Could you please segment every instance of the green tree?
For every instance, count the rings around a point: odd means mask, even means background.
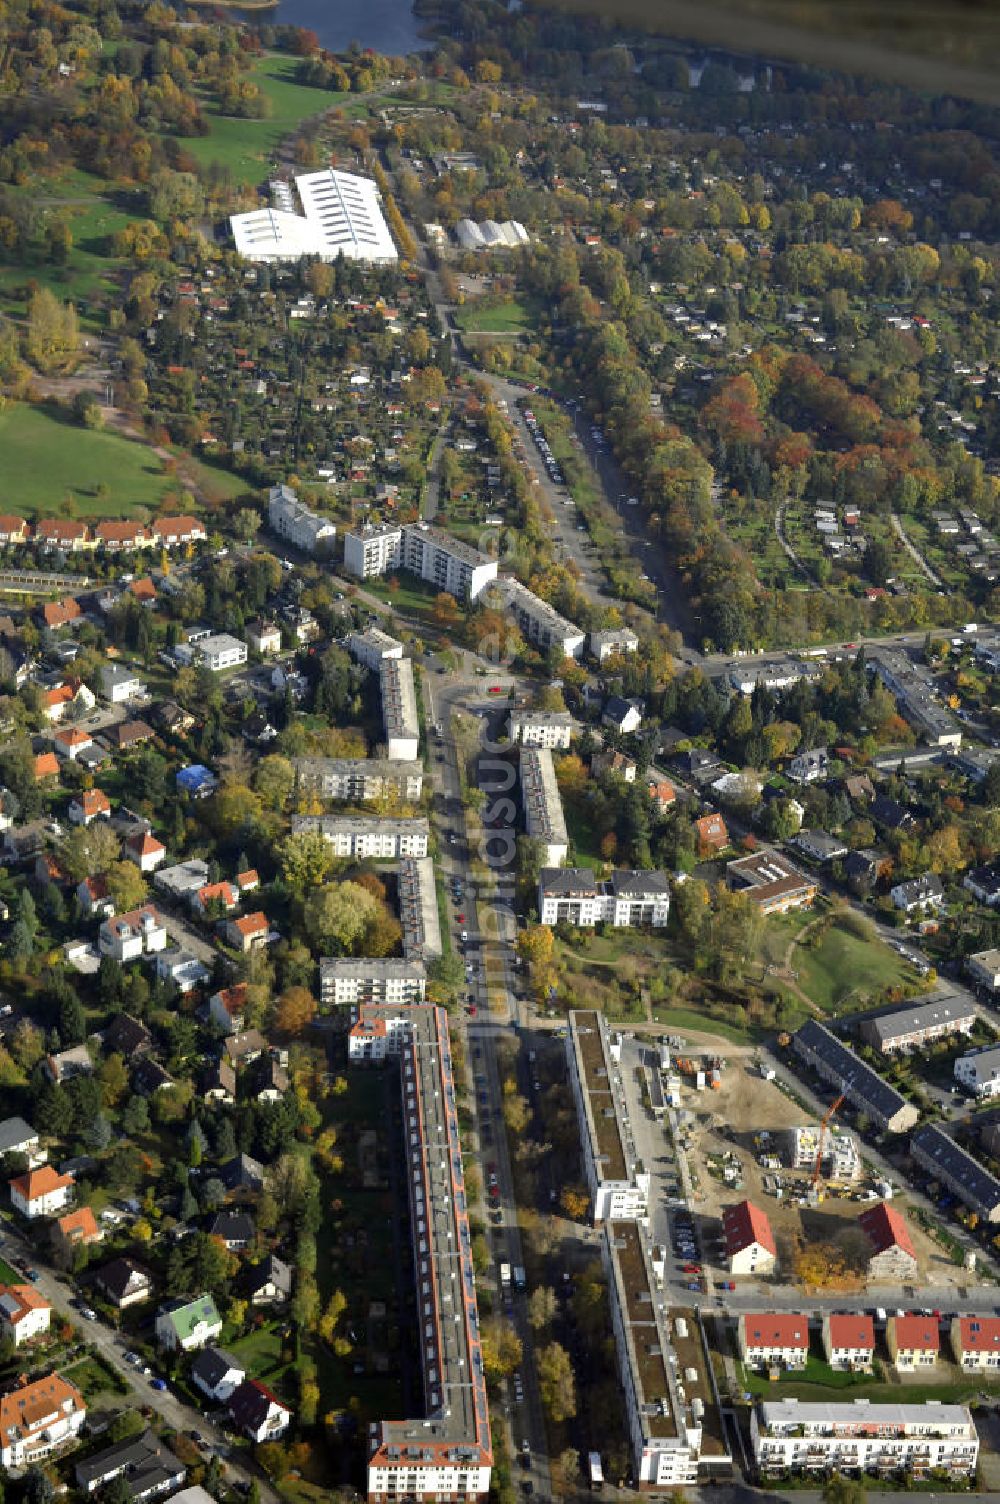
[[[48,288],[40,288],[31,295],[28,308],[28,318],[25,339],[25,353],[30,362],[43,374],[59,374],[71,369],[77,358],[79,347],[79,332],[75,308],[70,304],[61,304]]]
[[[334,864],[334,859],[331,844],[319,830],[304,830],[290,835],[278,845],[277,854],[283,878],[293,892],[299,894],[309,893],[318,888],[324,883]]]
[[[304,914],[307,932],[318,947],[336,954],[351,954],[370,924],[377,919],[383,907],[378,899],[367,889],[354,882],[346,881],[339,884],[324,885],[311,892],[306,900]]]
[[[537,1365],[542,1401],[548,1415],[556,1425],[574,1417],[577,1409],[574,1374],[568,1352],[558,1342],[552,1342],[538,1352]]]

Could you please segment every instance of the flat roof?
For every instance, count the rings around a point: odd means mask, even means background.
[[[442,945],[433,860],[429,857],[402,856],[400,860],[397,880],[403,950],[407,960],[428,960],[442,955]]]
[[[418,981],[426,975],[422,963],[402,957],[361,958],[353,957],[325,957],[320,960],[320,978],[322,986],[328,979],[334,981],[339,977],[363,980],[374,980],[394,978]]]
[[[975,1434],[969,1407],[932,1401],[911,1404],[875,1403],[864,1400],[849,1402],[810,1402],[794,1400],[760,1401],[758,1411],[765,1429],[804,1426],[838,1429],[855,1425],[863,1427],[895,1428],[902,1432],[909,1427],[921,1428],[931,1425],[944,1429],[959,1426],[966,1427]]]
[[[551,843],[568,844],[568,835],[551,753],[548,748],[528,747],[520,751],[520,782],[528,835]]]
[[[297,775],[301,778],[321,780],[326,777],[342,776],[372,778],[377,777],[407,779],[423,776],[423,764],[418,760],[402,760],[383,758],[332,758],[307,756],[292,759]]]
[[[426,1415],[413,1419],[381,1421],[374,1429],[377,1439],[372,1458],[376,1465],[395,1466],[443,1463],[489,1465],[492,1459],[488,1401],[481,1348],[475,1277],[447,1015],[442,1008],[420,1005],[405,1009],[407,1027],[399,1041],[404,1121],[404,1147],[409,1163],[408,1182]],[[359,1010],[361,1023],[399,1019],[398,1009],[366,1005]]]
[[[294,259],[311,255],[331,260],[342,254],[349,259],[380,263],[397,261],[397,252],[382,211],[378,190],[374,181],[328,167],[318,172],[297,176],[295,182],[303,212],[299,214],[286,209],[265,208],[231,216],[230,223],[238,253],[251,260]]]
[[[419,738],[419,729],[412,664],[411,660],[404,658],[383,658],[379,666],[382,714],[387,738],[400,737]]]
[[[590,1147],[599,1181],[624,1182],[629,1175],[629,1159],[634,1169],[641,1168],[641,1161],[633,1149],[628,1153],[621,1119],[627,1120],[620,1070],[611,1058],[606,1021],[598,1011],[572,1011],[568,1018],[570,1037],[575,1056],[577,1073],[582,1089]]]

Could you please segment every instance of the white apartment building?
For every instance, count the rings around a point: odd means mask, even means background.
[[[329,519],[314,512],[300,502],[294,490],[282,484],[271,487],[269,495],[268,520],[272,531],[306,554],[313,555],[326,555],[333,551],[338,529]]]
[[[83,1395],[74,1385],[57,1374],[52,1373],[31,1383],[23,1384],[0,1397],[0,1464],[7,1469],[27,1467],[56,1452],[79,1435],[86,1417],[86,1407]]]
[[[627,628],[619,628],[589,633],[589,651],[598,664],[602,664],[609,657],[637,652],[639,645],[639,639],[636,633]]]
[[[348,640],[348,650],[355,659],[365,667],[377,671],[385,659],[399,659],[403,657],[403,644],[380,629],[371,627],[363,632],[352,633]]]
[[[498,561],[425,521],[405,524],[385,524],[345,534],[344,566],[361,580],[401,569],[413,574],[460,600],[474,600],[497,575]]]
[[[975,1476],[979,1446],[977,1431],[967,1407],[933,1402],[918,1404],[881,1404],[859,1399],[851,1403],[804,1402],[795,1399],[757,1403],[751,1419],[751,1441],[760,1476],[767,1479],[791,1471],[828,1475],[834,1471],[853,1476],[863,1472],[877,1474],[906,1472],[916,1478],[926,1477],[932,1469],[944,1471],[954,1478]]]
[[[767,1371],[773,1368],[796,1370],[805,1368],[809,1351],[809,1327],[807,1314],[765,1313],[746,1313],[739,1318],[739,1350],[744,1363],[753,1369]]]
[[[561,799],[556,780],[551,751],[546,748],[526,748],[521,750],[519,767],[521,799],[524,811],[526,831],[529,837],[542,843],[542,867],[560,867],[568,854],[568,837]]]
[[[727,1468],[730,1460],[717,1436],[722,1427],[703,1428],[705,1411],[715,1403],[695,1312],[665,1311],[661,1281],[642,1228],[633,1222],[606,1226],[602,1244],[624,1412],[634,1477],[639,1488],[677,1488],[696,1483],[700,1471]]]
[[[595,1011],[571,1011],[566,1043],[570,1083],[576,1107],[593,1223],[646,1219],[651,1176],[635,1149],[620,1070],[621,1038],[610,1035],[604,1016]]]
[[[669,920],[670,902],[669,880],[664,872],[615,870],[608,881],[596,881],[590,868],[545,868],[540,872],[538,895],[539,922],[547,925],[566,924],[579,928],[592,927],[601,922],[617,927],[664,927]]]
[[[380,689],[383,720],[386,738],[386,754],[389,759],[401,761],[414,761],[418,755],[420,731],[411,659],[387,657],[380,664]]]
[[[248,653],[247,644],[225,632],[204,637],[197,643],[196,654],[197,660],[212,672],[222,672],[247,663]]]
[[[806,1124],[786,1130],[783,1144],[784,1158],[790,1168],[813,1170],[817,1155],[822,1147],[821,1170],[827,1180],[854,1182],[861,1176],[862,1162],[858,1140],[854,1135],[833,1125],[828,1126],[825,1133],[821,1135],[820,1124]]]
[[[436,527],[424,522],[406,524],[403,529],[403,567],[434,586],[437,590],[447,592],[459,600],[475,600],[497,575],[498,564],[496,560]]]
[[[381,576],[393,572],[401,567],[403,534],[402,526],[397,524],[383,524],[379,526],[367,527],[358,532],[346,532],[344,538],[344,562],[347,569],[358,578],[363,579]]]
[[[53,1166],[45,1164],[13,1179],[9,1183],[11,1202],[15,1210],[29,1220],[52,1217],[68,1205],[75,1182],[72,1174],[59,1174]]]
[[[426,972],[422,962],[403,958],[366,958],[339,957],[320,959],[320,995],[324,1009],[371,1004],[394,1006],[410,1006],[424,1001],[426,993]]]
[[[956,1081],[977,1098],[991,1098],[1000,1094],[1000,1046],[992,1046],[965,1054],[955,1059],[954,1074]]]
[[[293,760],[300,788],[329,801],[370,801],[391,795],[407,802],[419,800],[422,789],[423,767],[419,761],[400,761],[388,759],[351,759],[303,757]]]
[[[107,919],[101,924],[98,934],[98,946],[100,954],[125,964],[165,949],[167,944],[167,931],[156,908],[148,904],[127,913]]]
[[[368,1494],[369,1501],[466,1499],[484,1495],[489,1491],[493,1456],[467,1204],[448,1023],[444,1009],[422,1006],[409,1009],[401,1020],[391,1009],[363,1008],[350,1038],[379,1037],[380,1048],[359,1057],[374,1061],[395,1054],[400,1064],[407,1169],[424,1394],[423,1414],[413,1418],[373,1423],[369,1429]]]
[[[966,968],[974,982],[987,988],[992,992],[1000,991],[1000,948],[992,948],[966,957]]]
[[[512,711],[509,718],[508,731],[510,741],[525,746],[546,747],[550,749],[568,749],[577,727],[573,717],[567,713],[534,710],[536,711]]]
[[[372,818],[345,816],[312,816],[292,815],[292,831],[318,830],[330,844],[336,857],[377,860],[393,860],[402,856],[427,857],[430,826],[425,818]]]
[[[514,577],[506,577],[497,582],[497,589],[525,639],[545,653],[555,649],[565,657],[578,658],[582,653],[587,635]]]

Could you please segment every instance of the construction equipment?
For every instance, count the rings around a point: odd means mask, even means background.
[[[818,1137],[817,1150],[810,1183],[810,1200],[814,1203],[820,1199],[820,1193],[818,1189],[827,1130],[829,1125],[846,1098],[846,1094],[841,1094],[827,1111],[821,1122]]]

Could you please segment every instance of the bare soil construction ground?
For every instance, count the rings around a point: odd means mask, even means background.
[[[777,1131],[816,1120],[812,1115],[740,1060],[728,1060],[718,1090],[695,1091],[687,1077],[683,1086],[683,1107],[694,1114],[688,1163],[696,1180],[695,1209],[703,1225],[703,1248],[707,1256],[716,1247],[723,1208],[747,1198],[767,1213],[778,1247],[778,1273],[783,1282],[791,1278],[797,1246],[836,1243],[860,1254],[863,1245],[855,1240],[855,1223],[868,1204],[853,1198],[859,1187],[829,1188],[819,1206],[798,1206],[797,1199],[808,1187],[809,1171],[765,1170],[759,1165],[754,1140],[761,1130]],[[893,1203],[905,1218],[919,1263],[923,1283],[961,1285],[964,1274],[906,1212],[906,1197],[897,1197]],[[709,1170],[707,1159],[727,1152],[739,1158],[743,1188],[729,1186]],[[781,1201],[764,1188],[764,1177],[779,1174],[786,1193]]]

